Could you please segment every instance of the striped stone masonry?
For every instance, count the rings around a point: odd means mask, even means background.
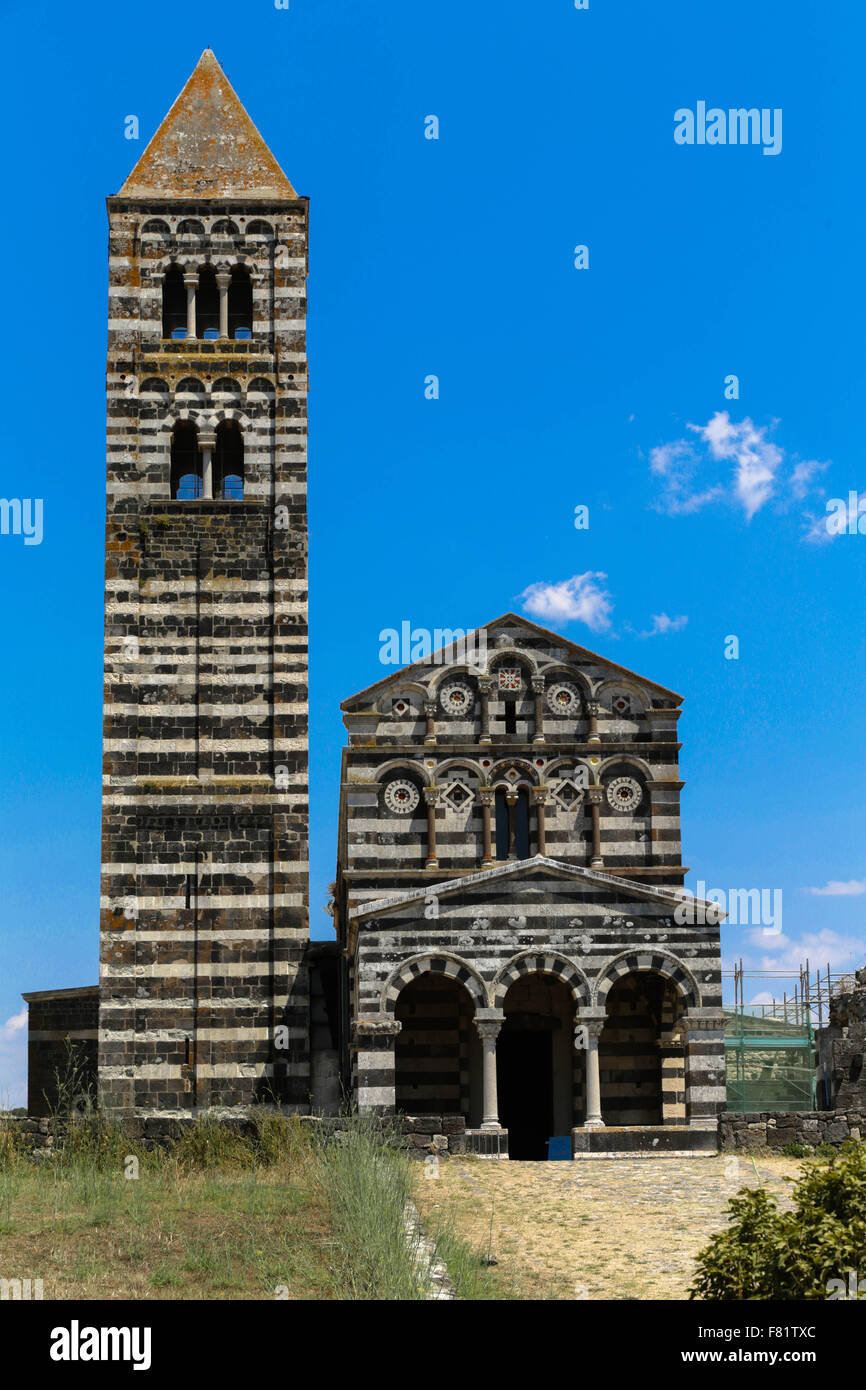
[[[565,1135],[584,1126],[707,1128],[725,1102],[719,913],[708,906],[705,925],[680,925],[675,916],[685,872],[680,849],[679,696],[511,613],[484,628],[483,662],[463,663],[438,653],[394,673],[342,703],[349,742],[343,753],[335,916],[344,961],[343,1013],[355,1030],[343,1056],[344,1073],[360,1105],[417,1115],[461,1114],[472,1131],[512,1113],[509,1147],[521,1157],[519,1088],[542,1091],[534,1127]],[[388,1017],[398,1031],[387,1038],[372,1027]]]
[[[306,282],[308,212],[252,126],[215,59],[207,52],[122,190],[109,200],[109,272],[107,475],[99,1079],[104,1106],[127,1115],[189,1116],[211,1108],[227,1114],[270,1098],[300,1109],[309,1101],[309,994],[303,955],[308,936],[307,575],[306,482],[307,434]],[[171,296],[187,289],[182,327],[173,327]],[[211,288],[215,297],[210,329],[204,311]],[[235,281],[250,298],[233,299]]]

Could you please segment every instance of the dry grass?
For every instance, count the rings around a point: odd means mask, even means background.
[[[330,1227],[326,1205],[305,1176],[280,1165],[253,1174],[184,1172],[173,1163],[155,1171],[143,1171],[136,1181],[117,1173],[25,1167],[1,1175],[0,1190],[12,1186],[0,1208],[0,1242],[3,1277],[42,1279],[45,1299],[259,1299],[276,1297],[280,1285],[292,1299],[338,1297],[330,1260]]]
[[[496,1258],[499,1275],[516,1283],[527,1297],[542,1299],[685,1299],[693,1274],[695,1257],[712,1233],[725,1227],[727,1202],[741,1187],[765,1186],[785,1205],[790,1179],[796,1176],[802,1163],[795,1159],[725,1155],[711,1158],[522,1163],[465,1158],[440,1163],[438,1180],[419,1181],[416,1201],[428,1226],[444,1220],[470,1248]]]

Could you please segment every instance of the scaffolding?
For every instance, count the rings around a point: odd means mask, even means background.
[[[817,969],[813,977],[808,959],[797,971],[745,971],[741,958],[732,971],[723,971],[723,981],[733,981],[733,1002],[724,1004],[727,1107],[730,1111],[757,1113],[764,1111],[811,1111],[828,1105],[825,1078],[819,1078],[816,1066],[816,1031],[828,1022],[831,999],[854,984],[853,976]],[[772,1001],[746,1004],[745,1000],[745,980],[771,980]],[[774,997],[782,979],[789,984],[780,998]]]

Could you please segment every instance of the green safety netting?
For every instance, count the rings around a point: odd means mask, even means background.
[[[729,1111],[754,1113],[764,1111],[809,1111],[816,1108],[815,1040],[809,1010],[798,1004],[790,1004],[786,1007],[752,1005],[725,1008],[726,1022],[725,1043],[727,1106]]]

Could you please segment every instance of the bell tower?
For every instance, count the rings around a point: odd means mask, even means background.
[[[102,1106],[119,1115],[183,1118],[205,1111],[231,1114],[258,1100],[303,1108],[309,1099],[309,1008],[304,951],[308,938],[308,781],[306,449],[307,437],[306,293],[308,213],[208,49],[118,194],[109,198],[109,282],[107,378],[107,470],[99,1066]]]

